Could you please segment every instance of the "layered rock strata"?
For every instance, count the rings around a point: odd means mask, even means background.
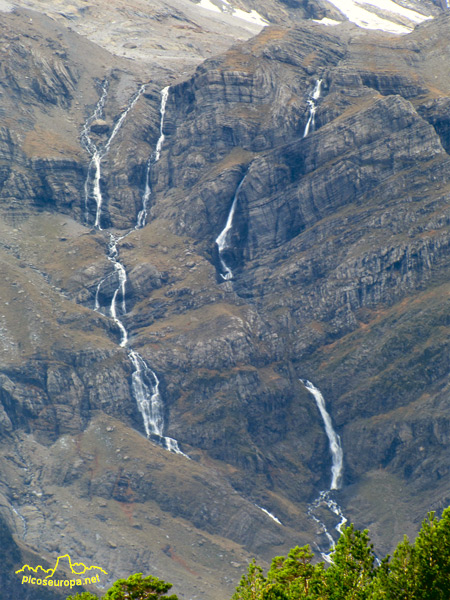
[[[175,582],[179,596],[217,598],[230,593],[246,560],[255,553],[263,561],[295,544],[313,540],[316,531],[305,510],[329,478],[330,460],[327,440],[314,402],[297,378],[308,378],[322,390],[344,448],[344,485],[339,500],[349,518],[359,526],[371,526],[379,550],[388,550],[405,530],[413,533],[426,510],[448,504],[448,342],[449,144],[446,112],[450,83],[442,56],[450,24],[444,16],[403,37],[363,32],[350,24],[334,28],[307,22],[290,29],[267,27],[255,38],[203,63],[190,77],[154,83],[147,74],[53,22],[21,11],[3,16],[2,42],[1,221],[0,419],[2,451],[1,515],[22,552],[33,550],[48,560],[68,551],[99,559],[114,579],[138,567]],[[117,271],[108,259],[109,232],[129,234],[117,243],[118,256],[127,273],[127,313],[120,316],[132,344],[159,376],[168,435],[178,440],[191,459],[169,453],[148,440],[132,391],[132,367],[116,323],[93,308],[108,307],[118,286]],[[147,86],[124,121],[101,163],[102,231],[93,227],[95,206],[86,207],[85,184],[91,157],[82,144],[82,130],[98,103],[107,80],[109,94],[92,130],[96,145],[104,148],[109,135],[142,84]],[[234,278],[224,282],[215,241],[224,227],[239,184],[240,188],[225,258]],[[160,90],[170,82],[160,160],[147,165],[161,133]],[[311,96],[318,80],[322,81],[313,127],[304,138]],[[135,229],[147,182],[150,188],[148,225]],[[260,506],[277,516],[280,526]]]

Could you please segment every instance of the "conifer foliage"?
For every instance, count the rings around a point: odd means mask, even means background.
[[[330,557],[332,562],[327,566],[322,562],[314,563],[314,555],[309,546],[292,548],[286,557],[278,556],[274,558],[266,576],[254,560],[249,564],[247,572],[241,579],[232,600],[450,600],[450,507],[445,509],[440,519],[433,513],[428,514],[414,543],[410,542],[406,536],[398,545],[392,556],[388,556],[381,561],[377,561],[367,530],[359,531],[352,525],[344,529]],[[125,579],[120,579],[107,591],[102,600],[178,600],[176,595],[166,596],[172,585],[152,576],[144,577],[139,573]],[[101,600],[88,591],[70,597],[66,600]]]
[[[266,577],[254,560],[249,566],[248,571],[241,579],[232,600],[450,600],[450,508],[446,508],[439,520],[434,513],[429,513],[414,543],[410,543],[406,536],[398,545],[392,557],[388,556],[381,562],[377,561],[367,530],[359,531],[352,525],[344,529],[330,557],[332,562],[327,568],[323,562],[313,564],[314,555],[309,546],[297,547],[291,550],[287,557],[279,556],[274,558]]]
[[[179,600],[176,595],[167,596],[166,593],[173,585],[153,576],[142,577],[142,573],[137,573],[125,579],[118,579],[101,599],[97,596],[89,592],[85,592],[73,596],[69,596],[66,600]]]

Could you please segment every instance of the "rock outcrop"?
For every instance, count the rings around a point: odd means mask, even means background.
[[[354,447],[355,461],[347,456],[346,483],[353,484],[380,467],[409,483],[406,494],[414,494],[414,462],[427,445],[416,431],[403,439],[378,423],[381,416],[420,401],[424,394],[445,394],[448,363],[446,343],[442,344],[442,320],[423,317],[422,312],[431,296],[439,315],[444,311],[449,232],[447,198],[450,169],[444,111],[449,80],[436,61],[432,43],[448,28],[448,18],[417,28],[414,34],[404,38],[364,35],[350,28],[328,30],[309,24],[292,31],[268,28],[252,41],[202,65],[191,79],[172,88],[167,111],[165,147],[151,179],[155,195],[151,213],[155,223],[166,221],[174,234],[192,239],[221,282],[214,240],[223,228],[236,190],[241,183],[226,260],[233,270],[233,296],[227,291],[228,302],[238,306],[243,332],[239,342],[238,322],[219,325],[233,345],[228,351],[217,329],[217,317],[202,311],[201,333],[190,325],[187,335],[174,332],[152,344],[153,360],[169,366],[176,390],[184,384],[174,373],[186,363],[190,389],[200,389],[195,398],[208,397],[208,405],[201,408],[203,433],[208,421],[231,422],[238,408],[225,402],[230,382],[257,412],[248,416],[246,430],[239,433],[240,446],[251,431],[252,443],[261,448],[263,465],[274,460],[280,465],[275,433],[284,420],[272,406],[291,412],[294,404],[280,400],[285,395],[307,411],[308,399],[294,382],[295,375],[315,379],[332,403],[333,414],[349,449]],[[277,374],[277,390],[254,377],[243,385],[230,372],[220,391],[211,382],[195,381],[195,367],[217,371],[241,369],[246,359],[259,370],[270,368]],[[236,440],[230,453],[227,434],[225,441],[214,441],[215,453],[245,471],[250,467],[240,459]],[[308,100],[318,79],[323,81],[315,119],[316,130],[304,137],[309,108]],[[165,300],[164,319],[210,302],[196,291],[195,296],[173,308]],[[312,473],[326,463],[326,445],[299,459]],[[270,460],[259,444],[268,428],[272,434]],[[283,493],[293,500],[299,491],[287,484],[282,477]],[[412,329],[391,325],[399,312]],[[377,451],[363,450],[370,429]],[[260,399],[272,397],[277,400],[266,413]],[[220,397],[221,413],[211,412],[214,396]],[[205,334],[210,341],[204,353],[197,338]],[[307,434],[299,425],[306,417],[295,418],[297,436]],[[188,440],[190,428],[185,426],[176,435]],[[199,433],[196,427],[189,443],[198,444]],[[401,354],[395,359],[388,350],[392,344]],[[181,358],[179,350],[187,345],[189,357]],[[198,271],[203,263],[193,257]],[[185,276],[200,280],[200,273]],[[207,333],[210,319],[214,335]],[[436,470],[444,468],[436,457]]]
[[[1,516],[21,548],[50,560],[62,552],[80,552],[106,566],[111,581],[140,567],[181,585],[187,598],[204,591],[211,600],[230,593],[240,574],[235,569],[255,553],[264,561],[298,543],[312,542],[317,532],[305,509],[330,480],[329,446],[315,404],[298,378],[310,378],[323,392],[344,449],[344,488],[337,493],[347,516],[359,526],[371,526],[379,551],[388,550],[405,530],[413,533],[425,511],[448,503],[448,279],[450,147],[446,112],[450,96],[450,81],[435,43],[448,37],[449,17],[434,20],[404,37],[364,32],[349,24],[333,28],[305,21],[292,28],[267,27],[256,37],[204,62],[191,75],[148,83],[139,65],[114,56],[43,16],[19,11],[3,15],[0,152],[1,347],[0,356]],[[159,377],[166,434],[177,440],[191,460],[148,441],[133,391],[129,347],[138,351]],[[110,310],[123,274],[112,259],[110,233],[117,234],[117,257],[127,274],[119,324]],[[223,258],[234,276],[225,282],[215,241],[224,228],[234,199],[237,205]],[[313,93],[320,80],[314,125],[307,129]],[[147,191],[148,224],[136,227]],[[161,124],[161,88],[171,83]],[[126,328],[130,342],[124,347],[120,324]],[[281,525],[259,507],[275,514]]]

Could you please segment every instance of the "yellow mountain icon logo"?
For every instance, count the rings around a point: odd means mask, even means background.
[[[47,580],[53,576],[61,564],[68,564],[72,573],[77,576],[84,575],[87,573],[91,576],[93,575],[92,571],[100,572],[106,575],[108,573],[103,569],[97,565],[88,566],[81,562],[72,562],[71,558],[69,554],[58,556],[54,567],[52,568],[45,569],[40,565],[33,567],[27,564],[15,572],[16,574],[33,572],[43,580]]]

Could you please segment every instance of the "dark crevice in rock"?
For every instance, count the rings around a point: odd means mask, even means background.
[[[443,98],[439,98],[424,105],[418,107],[417,111],[420,116],[433,126],[441,141],[443,147],[448,154],[450,154],[450,98],[447,97]]]

